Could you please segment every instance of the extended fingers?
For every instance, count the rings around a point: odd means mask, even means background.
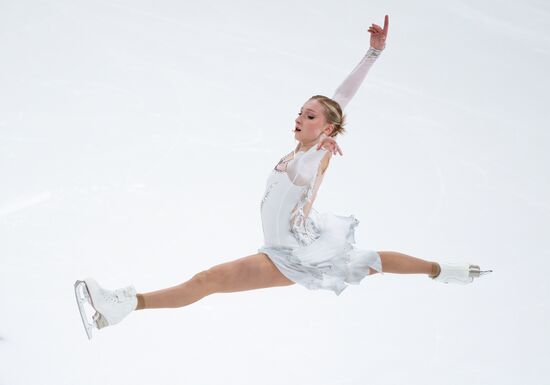
[[[339,146],[335,143],[333,147],[332,146],[331,150],[334,156],[335,155],[338,153],[340,153],[340,155],[344,155],[343,154]]]
[[[322,141],[324,142],[320,142],[317,146],[317,150],[324,148],[328,150],[332,150],[332,143],[327,141]]]
[[[375,33],[382,33],[383,31],[381,27],[373,23],[371,27],[369,27],[368,32]]]
[[[389,16],[387,15],[385,15],[384,20],[384,26],[383,28],[378,25],[374,23],[372,23],[368,30],[369,32],[376,33],[382,33],[387,34],[387,33],[389,26]]]
[[[335,144],[331,142],[332,143],[328,143],[324,146],[322,147],[326,148],[326,149],[334,154],[336,153],[336,146]]]
[[[333,139],[325,139],[325,141],[321,142],[317,145],[317,150],[321,148],[324,148],[330,151],[335,155],[340,152],[340,155],[344,155],[336,141]]]

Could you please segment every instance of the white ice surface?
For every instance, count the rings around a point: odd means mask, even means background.
[[[277,1],[0,1],[0,385],[41,384],[423,384],[549,384],[550,341],[549,252],[550,209],[549,132],[550,5],[542,1]],[[262,243],[259,206],[268,173],[281,156],[294,148],[293,122],[301,105],[313,94],[330,95],[368,49],[368,25],[382,22],[385,12],[391,16],[387,47],[348,108],[348,134],[338,138],[345,155],[334,157],[316,202],[317,210],[356,216],[361,222],[356,233],[357,247],[400,251],[427,259],[477,263],[496,272],[468,286],[445,286],[416,275],[372,276],[337,297],[332,292],[310,291],[298,285],[211,296],[187,307],[134,313],[120,324],[96,333],[91,343],[84,334],[72,289],[74,280],[92,276],[108,289],[134,284],[140,293],[178,284],[203,269],[254,253]]]

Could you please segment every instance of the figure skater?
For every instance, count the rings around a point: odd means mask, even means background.
[[[196,274],[190,279],[178,285],[153,292],[137,294],[133,285],[112,291],[102,288],[92,277],[75,283],[75,293],[87,336],[91,339],[93,327],[99,329],[116,324],[136,309],[177,308],[191,304],[211,294],[244,291],[263,288],[300,284],[311,290],[323,289],[332,291],[338,296],[350,284],[359,284],[365,276],[377,273],[425,274],[437,282],[466,284],[491,270],[481,271],[478,265],[443,263],[424,260],[395,251],[375,251],[355,248],[354,230],[359,222],[354,216],[344,216],[317,212],[313,207],[317,192],[329,165],[332,155],[343,154],[334,138],[344,131],[345,117],[342,111],[356,93],[367,73],[384,49],[390,20],[386,14],[383,28],[376,24],[369,26],[370,48],[350,74],[338,88],[332,98],[320,95],[312,96],[302,107],[295,121],[294,137],[299,142],[294,150],[282,158],[272,170],[267,180],[265,193],[260,204],[261,217],[265,244],[255,254],[217,265]],[[89,320],[84,307],[86,303],[92,306],[96,313]]]

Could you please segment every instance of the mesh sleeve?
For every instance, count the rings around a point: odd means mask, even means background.
[[[374,48],[370,47],[367,52],[361,60],[343,82],[336,90],[333,97],[340,105],[343,111],[349,102],[354,96],[362,83],[367,73],[382,51]]]

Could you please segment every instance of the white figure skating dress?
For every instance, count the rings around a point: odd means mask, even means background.
[[[317,151],[317,144],[306,151],[294,151],[281,159],[271,172],[266,183],[266,189],[261,204],[261,215],[264,237],[264,245],[258,251],[266,254],[287,278],[312,290],[320,289],[333,290],[338,296],[350,284],[358,284],[368,273],[370,267],[382,273],[381,257],[375,251],[355,248],[354,229],[360,223],[353,215],[343,216],[327,213],[320,213],[313,208],[313,202],[322,179],[321,160],[328,150],[322,148]],[[337,90],[333,97],[340,105],[343,110],[359,88],[369,69],[381,52],[371,47],[360,62]]]

